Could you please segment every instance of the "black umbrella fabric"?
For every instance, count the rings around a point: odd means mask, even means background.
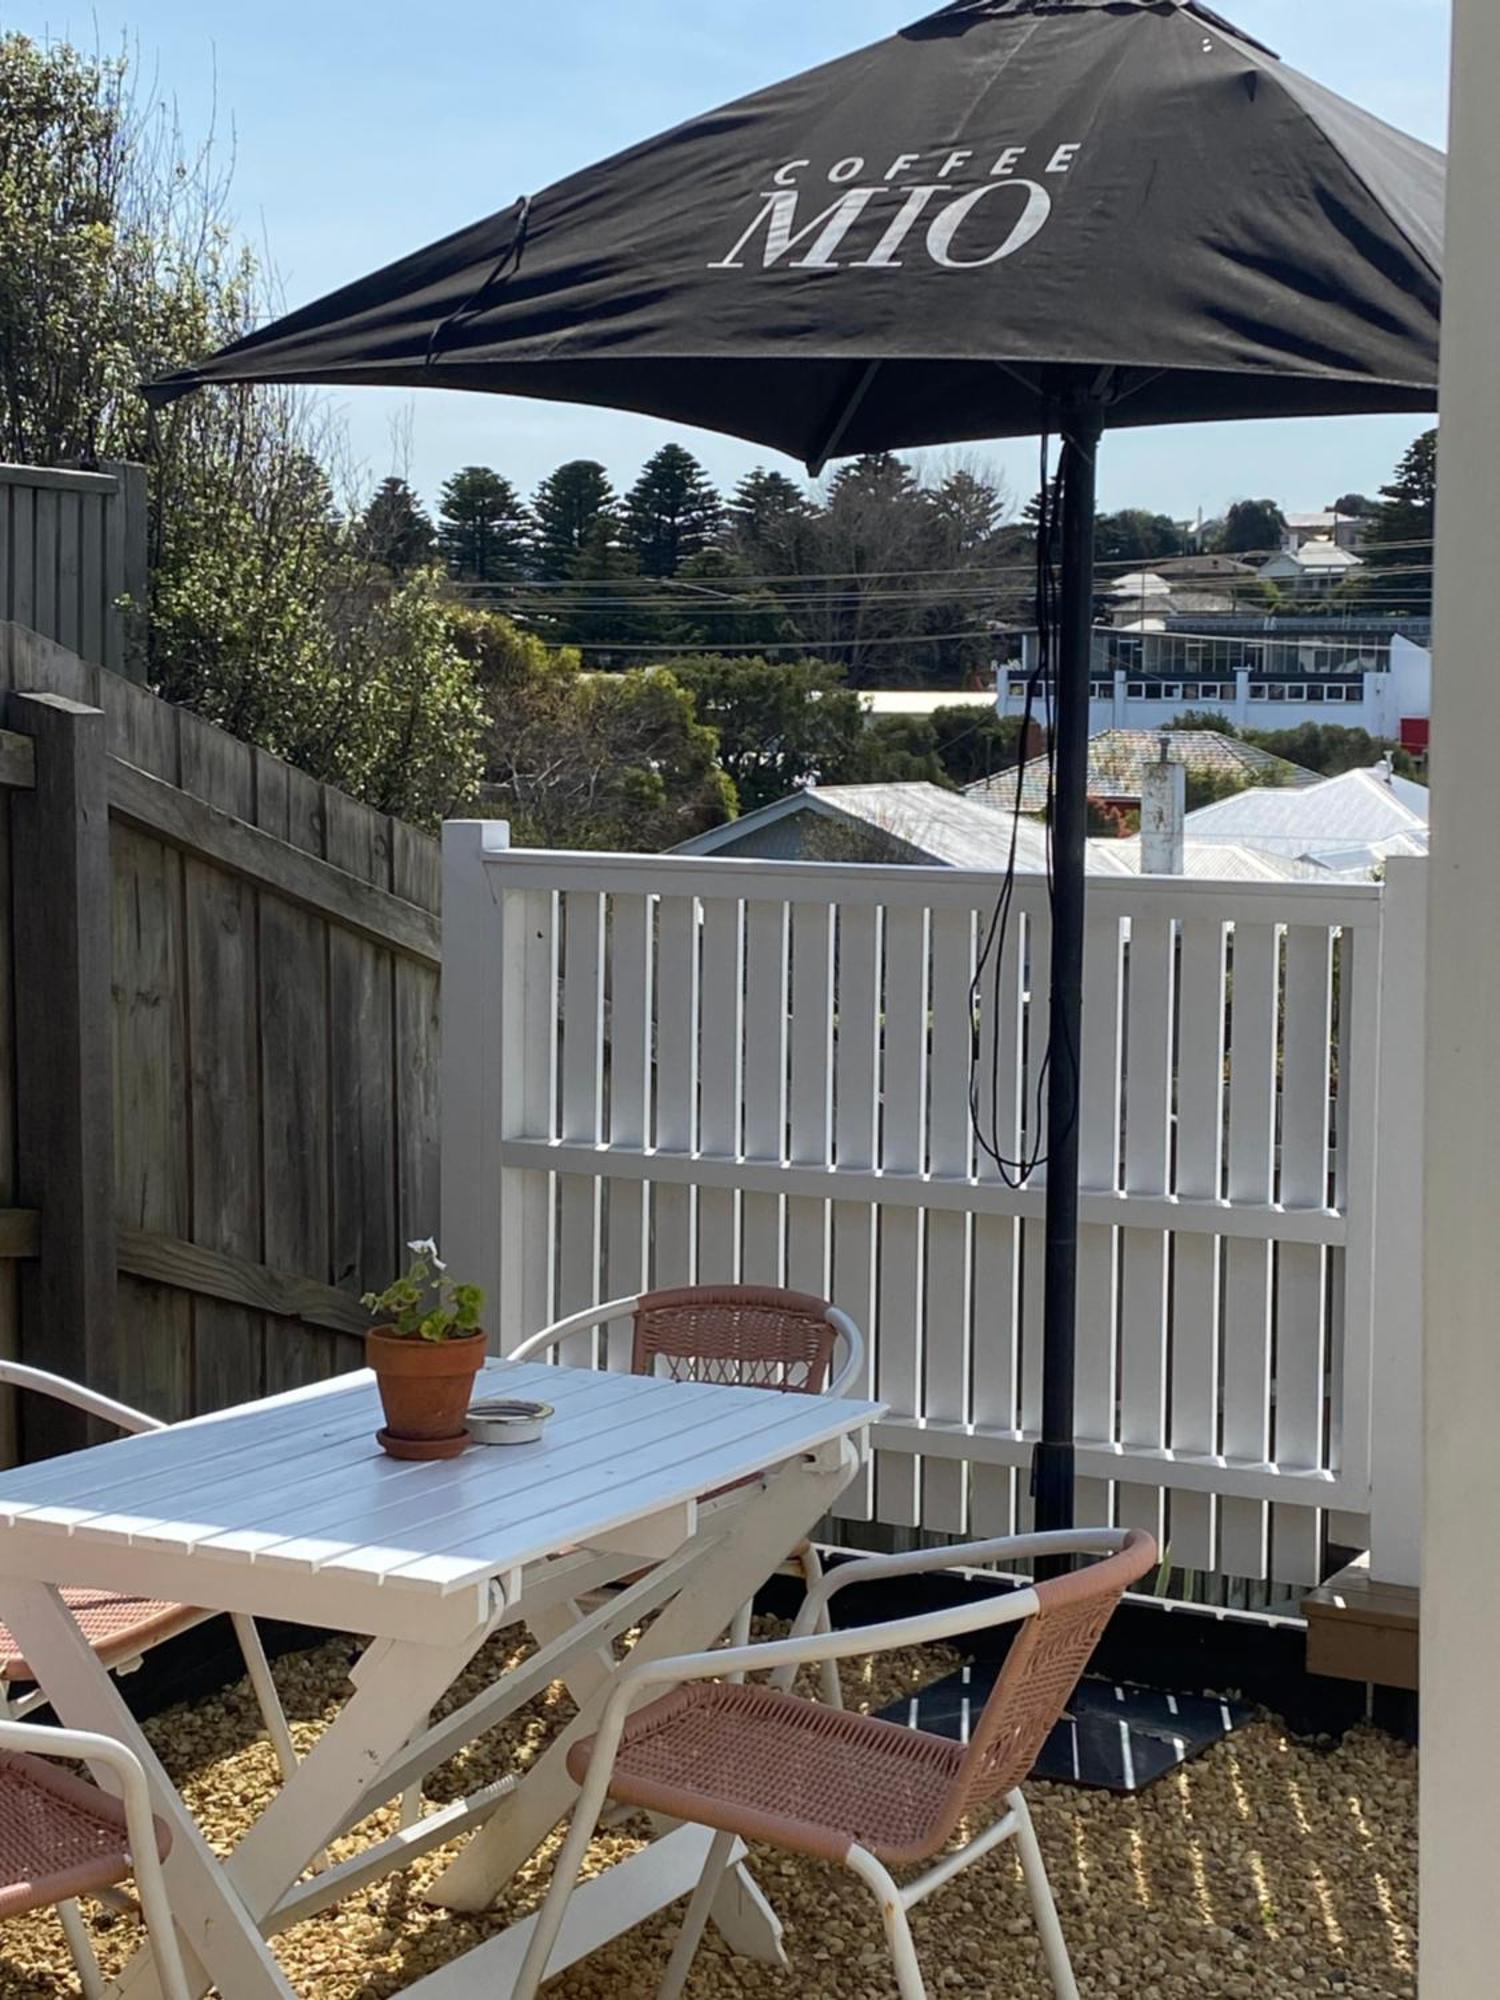
[[[951,8],[878,44],[679,127],[345,288],[158,385],[158,396],[215,380],[432,385],[623,407],[748,438],[814,465],[837,454],[1041,432],[1054,423],[1059,367],[1110,370],[1110,425],[1432,407],[1437,362],[1442,157],[1318,87],[1198,6],[1167,0],[984,0]]]
[[[756,441],[817,467],[842,454],[1050,432],[1064,439],[1055,658],[1055,797],[1042,1432],[1034,1466],[1038,1527],[1071,1522],[1078,1156],[1077,1110],[1096,451],[1104,428],[1222,419],[1432,409],[1437,404],[1443,157],[1302,77],[1196,0],[963,0],[889,39],[676,128],[339,291],[147,390],[159,402],[208,383],[283,382],[448,387],[626,408]]]

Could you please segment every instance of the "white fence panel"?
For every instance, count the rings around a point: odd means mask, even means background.
[[[871,1388],[892,1406],[845,1514],[939,1534],[1003,1532],[1030,1518],[1025,1476],[1040,1412],[1041,1251],[1045,1198],[1044,1152],[1049,913],[1044,883],[1024,879],[997,930],[998,878],[926,869],[541,853],[487,846],[455,829],[448,846],[450,909],[469,913],[448,936],[444,1002],[457,1036],[499,1035],[498,1094],[459,1107],[445,1149],[445,1234],[460,1261],[494,1273],[506,1346],[561,1310],[653,1284],[746,1280],[830,1292],[868,1332]],[[1387,1244],[1375,1226],[1383,889],[1367,886],[1210,884],[1173,878],[1092,883],[1085,964],[1077,1439],[1081,1505],[1091,1518],[1145,1523],[1162,1534],[1174,1568],[1299,1587],[1321,1575],[1329,1533],[1357,1532],[1370,1517],[1372,1366]],[[628,1365],[628,1327],[617,1327],[596,1358]],[[463,1092],[471,1065],[445,1050],[447,1088]]]

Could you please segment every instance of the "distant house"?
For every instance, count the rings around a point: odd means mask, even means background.
[[[1346,551],[1357,552],[1364,536],[1366,521],[1362,515],[1340,514],[1330,509],[1311,512],[1291,513],[1284,516],[1283,548],[1294,552],[1313,539],[1330,539]]]
[[[1110,584],[1107,591],[1111,620],[1117,630],[1165,630],[1165,620],[1172,610],[1172,590],[1164,577],[1153,569],[1126,573]]]
[[[1398,777],[1385,761],[1372,769],[1351,771],[1301,789],[1245,791],[1187,814],[1184,831],[1195,847],[1223,844],[1266,854],[1291,862],[1310,863],[1322,871],[1368,877],[1393,856],[1426,854],[1429,836],[1429,795],[1426,786]]]
[[[1143,767],[1158,760],[1163,735],[1167,739],[1169,757],[1197,776],[1214,776],[1246,785],[1311,786],[1320,782],[1317,775],[1252,745],[1216,731],[1140,730],[1118,729],[1095,734],[1089,745],[1089,796],[1101,803],[1128,809],[1140,805]],[[1011,769],[967,787],[965,797],[990,808],[1014,809],[1017,793],[1017,775]],[[1045,755],[1028,762],[1021,774],[1021,811],[1031,814],[1044,813],[1049,795],[1049,764]]]
[[[1310,538],[1294,549],[1284,549],[1261,566],[1257,574],[1263,581],[1275,584],[1300,597],[1325,595],[1364,566],[1361,558],[1327,535]]]
[[[854,786],[809,787],[679,845],[673,853],[724,858],[933,866],[1003,873],[1009,865],[1014,834],[1016,871],[1027,876],[1047,873],[1049,836],[1041,822],[1007,815],[926,782]],[[1188,841],[1185,868],[1188,876],[1219,880],[1286,880],[1310,872],[1304,868],[1227,844],[1201,845]],[[1089,840],[1086,861],[1090,876],[1119,877],[1141,873],[1139,840]]]
[[[859,697],[861,706],[870,719],[901,718],[927,719],[938,710],[948,708],[965,708],[993,713],[997,707],[995,693],[993,687],[978,691],[967,689],[861,690]]]

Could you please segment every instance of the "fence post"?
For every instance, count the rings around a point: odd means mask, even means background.
[[[1424,1168],[1424,1062],[1426,1007],[1428,861],[1397,857],[1388,862],[1382,912],[1380,1053],[1375,1090],[1377,1120],[1372,1343],[1371,1576],[1387,1584],[1419,1585],[1422,1525],[1422,1211]]]
[[[509,848],[509,826],[504,821],[456,821],[444,823],[442,841],[443,959],[441,989],[441,1248],[455,1276],[484,1286],[491,1348],[498,1352],[507,1333],[513,1343],[518,1330],[504,1325],[506,1261],[502,1243],[502,1164],[505,977],[504,898],[500,876],[490,860]]]
[[[41,1214],[39,1256],[21,1265],[21,1358],[107,1390],[115,1383],[116,1240],[110,864],[105,717],[102,711],[51,693],[14,693],[7,700],[8,726],[33,738],[35,785],[11,801],[14,948],[17,967],[15,1014],[19,1199]],[[85,1441],[85,1420],[53,1403],[28,1399],[22,1415],[27,1456],[47,1455]]]

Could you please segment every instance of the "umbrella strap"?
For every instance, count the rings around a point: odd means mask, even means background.
[[[518,270],[525,248],[532,205],[531,196],[521,199],[515,228],[504,250],[482,282],[458,307],[437,324],[429,340],[423,366],[432,367],[441,353],[443,340],[451,329],[480,310],[493,287],[503,278]]]

